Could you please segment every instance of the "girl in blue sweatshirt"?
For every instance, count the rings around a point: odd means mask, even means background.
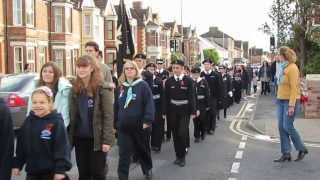
[[[146,179],[152,179],[152,163],[150,147],[150,140],[151,126],[154,119],[154,115],[155,113],[153,97],[151,90],[148,84],[143,80],[140,77],[137,64],[132,61],[128,61],[124,64],[123,73],[119,80],[120,81],[120,85],[117,91],[115,101],[115,115],[116,127],[118,134],[119,156],[118,172],[119,180],[128,180],[129,174],[129,168],[133,152],[138,158],[144,175]]]
[[[62,116],[53,109],[53,94],[50,88],[43,86],[33,91],[31,98],[32,102],[32,110],[22,126],[17,138],[16,156],[14,159],[14,167],[11,174],[14,176],[20,175],[20,171],[26,164],[27,180],[62,180],[66,178],[65,172],[71,169],[70,154],[70,147]]]

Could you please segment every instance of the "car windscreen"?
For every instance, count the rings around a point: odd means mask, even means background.
[[[22,90],[28,83],[34,79],[33,76],[9,76],[7,77],[3,77],[0,82],[0,92],[17,92]]]

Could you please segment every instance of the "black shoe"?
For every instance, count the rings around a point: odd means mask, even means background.
[[[204,140],[205,138],[205,134],[204,134],[201,136],[201,140]]]
[[[179,164],[181,160],[178,158],[174,161],[174,164],[178,165]]]
[[[184,167],[186,163],[185,160],[185,158],[184,158],[180,159],[180,160],[178,164],[180,167]]]
[[[199,137],[198,139],[197,137],[194,141],[195,143],[199,143],[200,141]]]
[[[297,158],[295,161],[297,162],[303,160],[306,154],[308,154],[308,150],[307,149],[303,151],[299,151]]]
[[[168,143],[171,139],[171,137],[167,137],[166,140]]]
[[[188,148],[185,149],[186,154],[188,154]]]
[[[145,175],[145,179],[147,180],[151,180],[153,176],[152,171],[153,170],[150,170],[146,172]]]
[[[278,159],[274,160],[274,162],[284,162],[286,161],[290,162],[291,160],[291,156],[288,152],[288,154],[284,154]]]
[[[214,133],[210,130],[206,132],[208,133],[206,134],[212,135]]]
[[[157,153],[160,152],[160,148],[158,147],[152,147],[151,150]]]

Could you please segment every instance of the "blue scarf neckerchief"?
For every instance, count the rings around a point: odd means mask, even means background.
[[[141,79],[138,79],[134,81],[130,84],[126,81],[122,84],[127,87],[128,87],[127,95],[126,100],[124,107],[125,108],[127,108],[132,99],[133,95],[132,91],[132,87],[136,85],[140,82],[144,80]]]
[[[287,66],[289,64],[288,61],[285,60],[280,63],[279,64],[277,67],[276,72],[277,80],[277,84],[279,85],[283,82],[284,70]]]

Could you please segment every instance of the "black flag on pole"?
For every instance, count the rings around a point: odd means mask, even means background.
[[[118,23],[117,30],[118,28],[117,35],[117,74],[119,78],[121,75],[125,58],[128,59],[132,59],[135,52],[134,44],[132,34],[131,28],[128,15],[126,9],[125,5],[124,0],[120,0],[118,15]]]

